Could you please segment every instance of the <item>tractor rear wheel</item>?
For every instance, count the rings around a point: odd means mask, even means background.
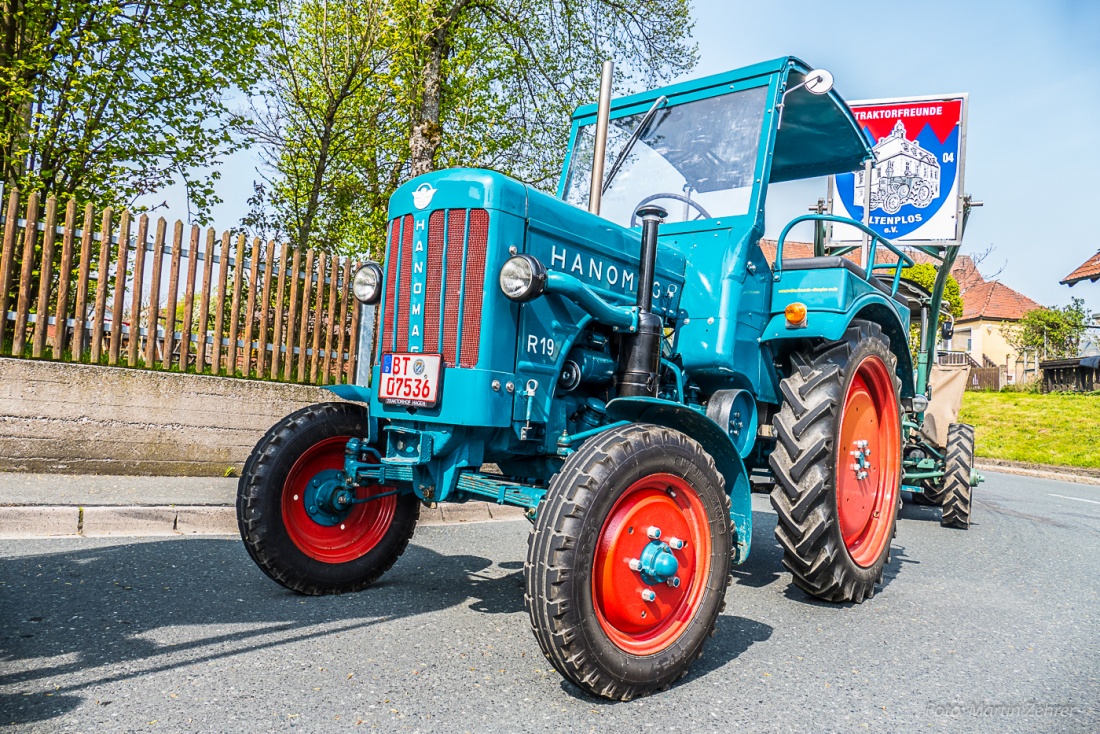
[[[703,643],[713,632],[730,578],[732,543],[728,496],[713,460],[696,441],[677,431],[654,425],[638,424],[607,430],[588,441],[570,457],[551,483],[531,534],[525,568],[525,601],[536,638],[549,661],[566,679],[592,694],[625,701],[667,687],[686,673],[689,665],[702,654]]]
[[[816,597],[833,602],[862,601],[873,596],[889,556],[899,502],[901,468],[900,385],[888,338],[876,323],[855,320],[840,341],[824,343],[793,355],[791,375],[780,383],[785,402],[772,420],[778,441],[769,461],[778,482],[770,497],[778,517],[775,533],[783,550],[783,561],[797,587]]]
[[[942,481],[938,484],[933,480],[922,480],[923,493],[914,493],[911,495],[914,504],[922,506],[937,507],[942,506],[946,492]]]
[[[344,454],[348,440],[366,434],[367,408],[351,403],[325,403],[309,406],[284,418],[268,431],[253,450],[238,483],[237,512],[239,530],[250,557],[272,579],[295,592],[312,595],[332,594],[361,590],[374,582],[395,563],[410,541],[418,519],[419,505],[415,495],[390,495],[373,500],[340,505],[331,498],[343,485]],[[353,499],[362,500],[391,490],[384,486],[357,488]]]
[[[968,424],[949,424],[944,480],[943,478],[944,499],[942,505],[941,526],[968,529],[970,524],[972,493],[971,477],[974,461],[974,446],[975,440],[974,427]]]

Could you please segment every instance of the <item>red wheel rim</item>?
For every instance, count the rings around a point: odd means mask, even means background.
[[[892,376],[886,364],[878,356],[869,356],[860,363],[847,391],[842,409],[836,468],[837,506],[840,529],[850,557],[860,567],[870,567],[877,561],[890,539],[893,511],[896,505],[900,470],[900,437],[899,414]]]
[[[660,472],[635,481],[617,501],[603,524],[595,554],[592,586],[593,602],[598,622],[611,641],[624,651],[641,656],[660,652],[678,639],[693,619],[705,595],[711,560],[711,539],[704,504],[695,490],[684,478]],[[638,559],[651,540],[646,534],[649,527],[661,528],[661,541],[677,538],[686,542],[682,549],[672,551],[678,562],[679,587],[662,582],[650,584],[630,566],[631,559]],[[646,589],[652,590],[654,598],[648,601],[642,597]]]
[[[349,562],[361,557],[370,551],[382,540],[393,521],[398,497],[394,495],[369,502],[353,505],[343,521],[331,526],[318,523],[308,513],[305,505],[306,487],[313,477],[322,471],[343,469],[346,446],[351,437],[344,436],[326,439],[310,447],[297,461],[291,469],[284,484],[281,502],[284,524],[291,541],[306,555],[318,561],[335,564]],[[361,499],[390,490],[376,485],[371,487],[357,490],[356,497]]]

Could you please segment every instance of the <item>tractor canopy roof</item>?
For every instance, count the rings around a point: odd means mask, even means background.
[[[645,168],[650,179],[662,164],[675,171],[674,181],[706,207],[708,192],[714,202],[720,193],[751,190],[753,181],[777,182],[854,171],[873,155],[870,141],[865,137],[847,104],[835,91],[815,95],[802,88],[784,96],[783,91],[801,84],[812,69],[798,58],[786,57],[612,100],[607,158],[610,169],[621,146],[658,100],[665,97],[639,137],[631,158],[651,158],[655,163]],[[592,104],[579,107],[573,116],[573,135],[558,195],[577,204],[586,200],[597,106]],[[626,187],[626,182],[615,180],[610,186]],[[769,174],[766,159],[770,147],[771,155]]]

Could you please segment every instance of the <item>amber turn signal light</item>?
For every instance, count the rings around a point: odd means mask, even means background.
[[[785,311],[785,317],[789,328],[805,326],[807,317],[807,309],[806,305],[800,302],[795,302],[786,306]]]

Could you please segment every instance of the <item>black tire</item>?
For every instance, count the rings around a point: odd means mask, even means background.
[[[732,539],[728,497],[724,490],[724,481],[711,458],[696,441],[674,430],[645,423],[608,430],[589,440],[567,460],[541,504],[530,538],[525,570],[525,602],[536,639],[549,661],[564,677],[587,692],[610,699],[627,700],[667,687],[687,673],[688,666],[701,655],[705,640],[712,635],[731,579]],[[598,542],[619,542],[601,538],[605,521],[634,486],[655,474],[671,474],[692,488],[705,511],[698,515],[709,535],[710,553],[700,552],[709,562],[709,571],[692,579],[694,614],[664,647],[644,655],[634,654],[615,642],[598,617],[595,567]],[[664,492],[676,498],[670,486]]]
[[[938,484],[931,480],[923,480],[922,485],[924,489],[924,493],[912,493],[913,504],[932,507],[942,507],[946,491],[942,482]]]
[[[896,359],[890,350],[889,340],[877,323],[855,320],[840,341],[824,343],[793,355],[791,375],[780,382],[785,401],[772,420],[778,441],[769,461],[777,482],[770,499],[778,517],[775,534],[783,550],[783,564],[792,574],[794,585],[816,598],[834,602],[860,602],[873,596],[889,558],[890,541],[896,530],[897,509],[900,503],[900,404],[897,447],[898,485],[894,490],[894,500],[886,505],[886,541],[874,562],[861,566],[854,561],[843,538],[838,509],[837,470],[849,471],[850,457],[838,457],[840,422],[844,398],[861,362],[873,356],[880,358],[889,372],[895,405],[901,388],[896,373]]]
[[[944,493],[941,526],[963,529],[969,529],[973,488],[970,481],[974,460],[975,433],[973,425],[953,423],[949,425],[944,479],[943,483]]]
[[[358,591],[372,584],[395,563],[405,550],[414,532],[419,514],[419,503],[413,494],[397,495],[392,518],[376,544],[360,556],[344,562],[327,562],[310,556],[295,542],[288,531],[283,502],[284,485],[299,459],[323,442],[332,442],[338,437],[360,437],[366,434],[367,414],[365,406],[349,403],[323,403],[306,407],[286,417],[270,429],[252,451],[238,484],[237,505],[238,528],[249,555],[264,573],[283,586],[300,594],[321,595]]]

